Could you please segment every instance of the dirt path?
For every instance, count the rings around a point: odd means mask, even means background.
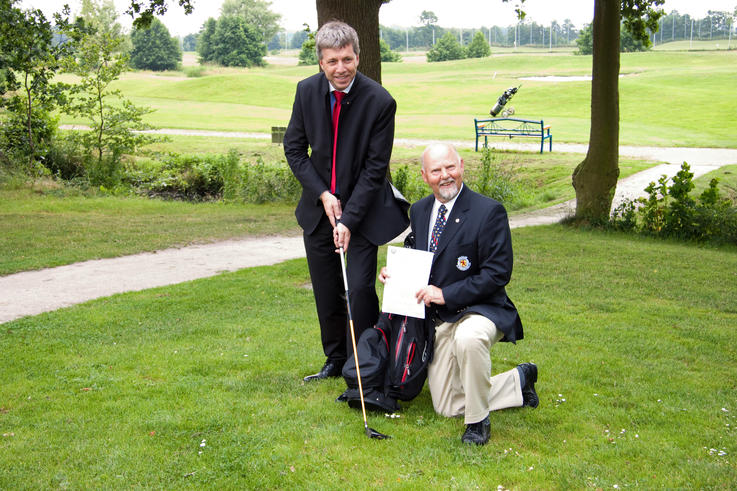
[[[305,256],[301,237],[267,237],[226,241],[108,259],[87,261],[59,267],[21,273],[0,277],[0,323],[73,305],[97,298],[129,291],[135,291],[184,282],[249,267],[274,264],[286,260]],[[737,150],[723,149],[620,147],[620,154],[628,156],[667,162],[622,180],[618,183],[615,199],[615,205],[623,200],[641,195],[649,182],[655,181],[662,175],[674,176],[683,161],[688,161],[696,177],[727,164],[737,164]],[[510,226],[514,228],[554,223],[573,212],[576,200],[568,202],[527,214],[510,216]],[[556,151],[586,153],[585,145],[556,144]],[[511,144],[504,142],[496,148],[512,148],[528,150],[538,148],[535,144]],[[396,140],[399,146],[426,146],[429,141],[409,140]],[[460,147],[467,147],[469,142],[453,142]],[[186,134],[202,134],[202,132],[190,132]],[[263,137],[250,135],[238,137]]]

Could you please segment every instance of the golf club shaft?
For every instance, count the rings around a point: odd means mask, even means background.
[[[346,268],[344,254],[344,250],[341,246],[340,251],[340,256],[342,272],[344,283],[348,316],[349,320],[350,331],[353,351],[356,369],[359,388],[359,392],[365,430],[368,432],[368,428],[362,384],[357,349],[356,345],[355,334],[352,316],[350,304],[349,291],[347,280]]]

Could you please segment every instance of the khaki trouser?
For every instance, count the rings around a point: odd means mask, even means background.
[[[489,354],[490,347],[503,337],[503,333],[497,329],[493,322],[482,315],[470,314],[453,323],[442,322],[436,329],[434,354],[432,363],[428,366],[428,381],[434,408],[438,413],[448,417],[464,415],[465,425],[482,421],[491,411],[512,407],[521,407],[523,402],[519,373],[516,367],[491,378],[491,362]]]

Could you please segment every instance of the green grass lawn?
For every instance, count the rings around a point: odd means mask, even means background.
[[[516,345],[502,344],[491,349],[494,371],[504,371],[525,360],[539,365],[539,409],[515,409],[492,414],[492,439],[485,448],[461,445],[462,421],[435,416],[426,387],[418,399],[406,404],[398,420],[371,414],[368,425],[394,437],[386,442],[365,438],[360,412],[332,401],[343,389],[342,379],[304,385],[300,379],[323,362],[305,260],[296,260],[270,267],[254,268],[169,287],[119,295],[4,324],[0,340],[4,363],[0,380],[0,488],[346,488],[575,489],[652,488],[729,489],[737,482],[737,382],[737,301],[734,294],[737,249],[704,247],[552,226],[514,230],[515,270],[509,293],[521,312],[526,337]]]
[[[82,193],[71,188],[45,187],[42,183],[32,190],[26,187],[18,189],[0,188],[0,275],[68,264],[85,260],[114,257],[195,243],[270,234],[293,235],[301,233],[294,217],[294,204],[252,205],[216,202],[194,203],[132,197],[99,196],[93,192]],[[576,197],[570,183],[570,175],[583,156],[575,154],[556,153],[541,155],[536,153],[498,152],[495,159],[512,174],[519,192],[509,211],[522,212],[555,204]],[[226,142],[240,151],[245,160],[260,158],[272,161],[284,160],[282,147],[276,145],[250,142]],[[171,141],[154,145],[149,151],[163,152],[178,147],[184,152],[200,145],[200,150],[224,153],[224,147],[210,147],[212,140],[199,141],[195,138],[173,137]],[[392,164],[394,170],[405,165],[419,177],[419,148],[399,148],[394,153]],[[651,166],[653,162],[623,159],[620,164],[622,178]],[[461,153],[469,169],[473,169],[480,164],[481,153],[463,149]]]
[[[474,141],[473,117],[485,117],[504,89],[522,84],[522,88],[509,104],[515,108],[517,117],[542,120],[551,125],[555,142],[588,142],[590,121],[590,82],[545,82],[524,79],[542,76],[578,76],[591,74],[591,57],[578,55],[569,50],[550,53],[546,50],[522,51],[497,50],[488,58],[436,63],[386,63],[382,70],[382,82],[398,101],[396,136],[402,138],[446,139]],[[729,89],[737,85],[737,51],[685,51],[657,50],[652,52],[622,54],[619,90],[620,112],[620,144],[627,145],[734,147],[736,143],[730,124],[737,106],[737,92]],[[285,126],[289,120],[296,82],[316,72],[316,67],[273,65],[264,68],[211,70],[205,77],[187,78],[178,73],[159,75],[148,72],[126,73],[116,85],[136,104],[148,106],[156,110],[145,118],[157,127],[234,131],[269,132],[271,126]],[[63,116],[62,123],[84,122]]]
[[[17,190],[0,189],[0,275],[67,264],[85,260],[114,257],[165,248],[246,236],[285,235],[296,235],[300,233],[294,214],[294,206],[289,204],[259,205],[166,201],[135,197],[121,197],[74,194],[67,190],[48,189],[40,193],[25,188]]]

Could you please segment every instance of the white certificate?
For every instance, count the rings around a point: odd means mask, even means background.
[[[433,253],[419,250],[399,247],[388,246],[386,266],[389,275],[384,286],[382,308],[383,312],[391,313],[425,319],[425,304],[418,302],[415,296],[416,292],[428,284],[432,263]]]

